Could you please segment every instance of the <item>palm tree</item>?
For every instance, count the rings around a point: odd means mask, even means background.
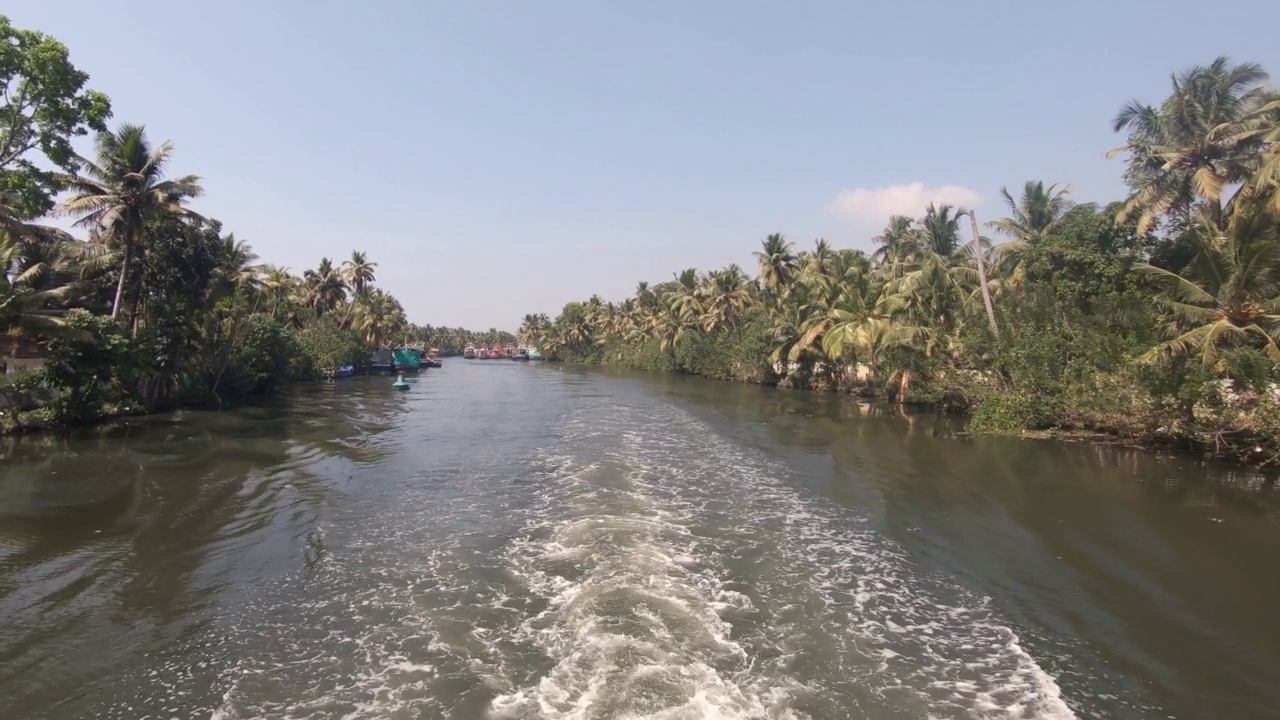
[[[675,311],[660,311],[649,318],[648,326],[649,332],[659,339],[660,347],[664,351],[678,347],[683,339],[685,334],[691,327],[689,323],[682,320]]]
[[[782,234],[774,233],[767,236],[762,242],[762,250],[753,253],[759,262],[759,278],[762,285],[766,290],[775,293],[783,292],[794,280],[800,269],[799,261],[794,251],[794,245],[786,240]]]
[[[518,340],[522,345],[538,347],[544,342],[551,327],[550,319],[544,314],[527,314],[523,319],[522,323],[517,333]]]
[[[890,268],[890,272],[893,277],[900,277],[909,261],[920,249],[920,237],[914,219],[899,214],[891,217],[881,234],[872,238],[873,242],[880,246],[873,252],[871,259],[877,265]]]
[[[1177,355],[1198,352],[1206,367],[1220,371],[1221,349],[1225,346],[1253,345],[1265,351],[1272,360],[1280,362],[1280,240],[1275,218],[1268,213],[1237,213],[1225,230],[1219,229],[1212,212],[1206,210],[1199,215],[1191,238],[1197,250],[1197,257],[1182,274],[1145,264],[1137,266],[1138,270],[1154,278],[1164,289],[1151,300],[1169,319],[1168,331],[1172,338],[1152,349],[1146,356]]]
[[[1121,214],[1121,221],[1135,213],[1139,214],[1138,232],[1146,232],[1161,215],[1171,213],[1188,225],[1197,201],[1205,205],[1216,225],[1222,228],[1238,193],[1223,207],[1223,188],[1251,179],[1260,154],[1261,138],[1255,133],[1248,133],[1246,123],[1269,98],[1269,92],[1261,84],[1269,78],[1261,66],[1255,63],[1231,64],[1227,57],[1219,57],[1207,66],[1195,66],[1172,77],[1173,93],[1156,108],[1134,100],[1121,107],[1113,122],[1114,131],[1129,131],[1128,143],[1107,153],[1108,158],[1124,152],[1130,153],[1126,178],[1133,190]]]
[[[722,327],[735,325],[737,319],[746,309],[750,301],[750,294],[746,288],[746,277],[736,265],[731,265],[723,270],[711,272],[707,277],[707,282],[704,292],[704,311],[702,322],[704,330],[711,332]]]
[[[680,322],[693,322],[702,316],[704,311],[701,299],[699,274],[696,269],[690,268],[681,272],[676,278],[677,287],[667,296],[668,307]]]
[[[328,257],[322,258],[316,270],[308,270],[304,271],[305,304],[312,308],[319,314],[330,312],[344,302],[346,297],[347,285],[340,271],[334,267],[332,262]]]
[[[1273,214],[1280,214],[1280,93],[1273,93],[1268,101],[1241,123],[1244,129],[1237,140],[1260,138],[1262,143],[1260,164],[1253,174],[1253,178],[1243,190],[1257,199]]]
[[[261,266],[255,263],[260,257],[253,252],[251,246],[245,241],[237,241],[233,232],[223,238],[217,273],[217,283],[231,293],[238,290],[255,291],[261,286],[260,274]]]
[[[12,237],[4,233],[0,238],[0,335],[23,335],[35,337],[67,333],[61,317],[66,312],[62,305],[74,291],[74,285],[61,283],[59,279],[67,273],[62,263],[66,255],[60,255],[51,263],[40,261],[34,262],[24,256],[21,245]]]
[[[828,241],[820,238],[815,241],[815,249],[810,252],[802,253],[801,271],[800,276],[806,282],[824,285],[835,280],[835,275],[837,255]]]
[[[110,241],[123,249],[119,278],[112,309],[112,318],[119,316],[134,259],[142,250],[144,224],[153,216],[167,214],[194,219],[200,217],[183,206],[186,201],[200,196],[203,192],[197,176],[189,175],[165,180],[164,170],[172,155],[173,145],[167,141],[154,148],[149,143],[142,125],[123,124],[114,132],[99,133],[96,140],[97,162],[78,157],[79,174],[65,179],[71,194],[60,206],[60,212],[78,217],[76,225],[102,228]]]
[[[1068,199],[1069,187],[1058,188],[1056,184],[1045,187],[1043,181],[1027,181],[1021,196],[1016,202],[1005,187],[1000,191],[1009,208],[1010,216],[986,224],[1011,239],[995,247],[995,275],[1006,280],[1011,285],[1015,285],[1021,281],[1024,270],[1023,265],[1026,250],[1061,227],[1068,212],[1077,205]]]
[[[919,224],[919,237],[923,251],[930,252],[949,260],[956,258],[964,244],[961,239],[960,228],[960,217],[964,215],[964,210],[959,210],[948,204],[937,207],[931,202]]]
[[[357,300],[352,318],[352,328],[361,333],[370,347],[378,348],[384,345],[403,329],[406,323],[403,310],[397,300],[380,289],[372,288],[360,295]]]
[[[353,251],[350,259],[344,262],[342,270],[343,278],[355,295],[361,294],[375,279],[375,273],[378,263],[368,261],[366,253],[361,251]]]
[[[295,289],[297,285],[297,279],[290,275],[287,268],[272,266],[265,266],[260,268],[261,277],[259,282],[270,303],[272,316],[278,318],[278,311],[282,300],[288,297]]]

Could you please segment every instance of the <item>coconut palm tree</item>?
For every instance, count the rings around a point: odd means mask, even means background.
[[[1280,93],[1272,93],[1268,101],[1264,103],[1241,123],[1243,130],[1237,138],[1240,142],[1249,139],[1260,139],[1262,144],[1259,165],[1254,171],[1252,178],[1243,190],[1263,205],[1273,214],[1280,214]]]
[[[650,317],[648,323],[649,332],[659,339],[661,350],[673,350],[679,346],[687,332],[692,329],[692,324],[683,320],[675,311],[660,311]]]
[[[873,242],[880,246],[871,254],[871,259],[876,265],[889,268],[891,276],[900,277],[905,271],[907,265],[920,249],[920,235],[914,219],[900,215],[891,216],[882,233],[872,238]]]
[[[69,270],[63,265],[67,256],[63,254],[52,254],[48,261],[34,261],[24,255],[22,247],[13,237],[3,234],[0,238],[0,335],[21,335],[35,337],[63,334],[67,332],[61,317],[65,312],[65,302],[76,291],[73,284],[60,282]]]
[[[255,263],[259,258],[247,241],[239,240],[231,233],[222,239],[222,243],[218,266],[216,284],[229,293],[241,290],[253,292],[261,289],[261,266]]]
[[[269,302],[272,316],[278,318],[278,313],[281,303],[293,293],[297,286],[297,279],[289,274],[288,268],[267,265],[259,268],[260,277],[258,281]]]
[[[811,284],[826,285],[835,281],[837,254],[828,241],[820,238],[816,240],[814,250],[802,253],[800,277],[803,281]]]
[[[939,207],[930,202],[924,217],[918,223],[920,247],[918,251],[930,252],[948,260],[956,259],[964,245],[961,239],[960,226],[960,217],[964,215],[964,210],[958,210],[949,204],[944,204]]]
[[[522,345],[538,347],[545,341],[552,325],[546,314],[528,314],[524,317],[521,325],[517,333],[518,340]]]
[[[370,347],[378,348],[393,340],[396,335],[404,329],[406,321],[402,307],[394,297],[377,288],[369,288],[357,298],[352,319],[352,328],[361,334]]]
[[[1199,215],[1191,238],[1197,250],[1196,258],[1181,274],[1146,264],[1138,265],[1137,269],[1155,280],[1163,290],[1151,300],[1168,320],[1167,330],[1172,339],[1153,347],[1147,357],[1198,353],[1206,367],[1221,371],[1221,349],[1232,346],[1254,346],[1264,350],[1275,362],[1280,362],[1280,235],[1274,215],[1258,212],[1236,213],[1225,230],[1219,229],[1215,215],[1206,209]]]
[[[678,320],[683,323],[690,323],[700,319],[704,312],[700,289],[701,284],[698,271],[692,268],[688,268],[676,276],[676,286],[669,294],[667,298],[668,307]]]
[[[305,304],[320,314],[331,312],[345,301],[348,288],[342,274],[326,256],[321,260],[316,270],[305,270],[303,278]]]
[[[350,259],[344,262],[342,269],[343,278],[355,295],[361,294],[375,279],[377,263],[369,261],[365,252],[359,251],[353,251]]]
[[[112,317],[119,317],[134,260],[143,250],[143,228],[148,219],[164,213],[197,220],[197,215],[184,206],[187,201],[203,194],[199,177],[190,175],[164,180],[165,167],[172,158],[173,146],[167,141],[153,148],[149,142],[143,125],[122,124],[116,131],[100,133],[96,140],[96,162],[77,157],[78,174],[65,179],[70,195],[58,208],[61,213],[77,217],[76,225],[100,228],[111,242],[122,249],[120,274],[112,307]]]
[[[1126,179],[1133,190],[1121,214],[1121,219],[1138,214],[1138,232],[1146,232],[1162,215],[1171,214],[1183,224],[1190,225],[1196,204],[1203,203],[1215,224],[1223,228],[1236,195],[1224,207],[1223,188],[1252,179],[1259,159],[1262,140],[1257,134],[1248,132],[1247,121],[1272,97],[1262,84],[1269,78],[1261,66],[1255,63],[1232,64],[1227,57],[1219,57],[1206,66],[1195,66],[1172,76],[1172,93],[1157,108],[1135,100],[1123,105],[1112,123],[1116,132],[1129,131],[1127,143],[1106,153],[1109,158],[1121,153],[1129,153]]]
[[[788,242],[782,234],[774,233],[767,236],[762,242],[762,249],[753,253],[759,263],[759,279],[762,287],[772,293],[779,294],[785,292],[786,288],[793,282],[800,270],[800,264],[793,244]]]
[[[704,297],[702,323],[704,330],[711,332],[723,327],[735,325],[738,318],[746,309],[750,302],[750,294],[746,287],[746,277],[736,265],[732,265],[722,270],[709,273],[703,293]]]
[[[1028,181],[1024,186],[1021,197],[1016,201],[1005,187],[1000,191],[1009,208],[1010,216],[986,224],[1011,239],[993,248],[995,276],[1003,279],[1008,285],[1016,285],[1021,281],[1024,269],[1023,262],[1026,250],[1061,227],[1068,212],[1077,205],[1068,199],[1069,187],[1058,188],[1056,184],[1045,187],[1043,181]]]

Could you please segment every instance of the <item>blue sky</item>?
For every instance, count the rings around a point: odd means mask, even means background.
[[[765,235],[778,230],[803,247],[824,236],[839,246],[866,247],[890,211],[919,212],[930,198],[975,206],[984,220],[1000,214],[999,189],[1032,179],[1071,184],[1077,200],[1112,200],[1122,195],[1121,162],[1102,155],[1123,140],[1108,129],[1116,108],[1133,96],[1156,103],[1166,93],[1170,72],[1226,54],[1280,71],[1272,3],[1244,0],[1209,8],[1187,0],[1051,3],[658,1],[455,2],[287,0],[190,3],[80,0],[9,0],[3,10],[18,27],[43,30],[67,44],[75,61],[114,102],[115,120],[145,123],[152,138],[176,143],[174,172],[200,174],[207,192],[195,207],[251,243],[264,260],[300,271],[327,255],[340,260],[359,247],[379,263],[378,282],[401,298],[414,322],[514,329],[525,312],[556,313],[564,302],[595,294],[621,300],[639,280],[663,281],[684,267],[716,268],[734,261],[754,270],[750,254]]]

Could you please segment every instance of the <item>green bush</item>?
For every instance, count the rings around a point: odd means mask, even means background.
[[[136,395],[139,382],[150,366],[150,354],[142,343],[133,341],[122,326],[110,317],[93,315],[84,310],[72,310],[64,320],[69,332],[51,340],[49,344],[50,355],[44,368],[44,378],[50,390],[51,399],[47,407],[50,421],[56,424],[74,424],[113,415],[140,412],[143,408]]]
[[[253,394],[268,394],[292,380],[296,359],[301,353],[301,348],[293,333],[271,317],[264,315],[252,315],[246,319],[235,346],[217,383],[217,392],[224,397],[243,397]]]
[[[731,378],[738,381],[756,384],[775,384],[777,380],[773,365],[769,358],[774,348],[772,334],[767,322],[760,320],[747,322],[735,332],[730,353],[730,370]]]
[[[355,331],[341,329],[332,321],[326,318],[312,321],[297,332],[297,353],[292,361],[291,375],[298,380],[319,380],[343,365],[351,365],[359,369],[368,364],[370,353],[364,341]]]
[[[0,376],[0,410],[11,412],[30,410],[49,400],[50,390],[47,374],[42,368],[34,370],[19,370]]]
[[[1044,399],[1023,391],[1017,391],[1005,394],[998,394],[987,398],[980,403],[974,413],[969,426],[969,431],[976,434],[1016,434],[1029,430],[1041,429],[1049,426],[1052,415],[1045,407]]]
[[[717,379],[727,379],[731,377],[732,360],[730,356],[731,348],[727,331],[710,334],[699,332],[685,334],[675,352],[675,366],[679,372]]]

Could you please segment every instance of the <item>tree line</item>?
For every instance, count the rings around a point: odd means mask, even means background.
[[[525,315],[518,336],[552,358],[682,372],[763,384],[856,392],[900,402],[926,403],[972,415],[975,432],[1077,431],[1181,445],[1254,462],[1280,462],[1280,192],[1280,97],[1260,65],[1219,58],[1173,75],[1171,93],[1156,106],[1135,100],[1122,106],[1112,123],[1126,141],[1107,155],[1123,158],[1128,196],[1108,204],[1073,203],[1068,187],[1031,180],[1016,192],[1001,191],[1008,212],[979,229],[973,214],[949,205],[928,205],[918,217],[895,216],[872,242],[873,252],[836,247],[824,239],[801,251],[779,233],[763,239],[753,274],[736,265],[706,272],[688,268],[662,284],[639,283],[632,297],[609,303],[598,296],[567,304],[554,320],[543,314]]]
[[[0,376],[0,431],[75,423],[178,404],[205,403],[269,392],[290,383],[321,378],[342,364],[364,365],[372,348],[422,337],[422,329],[410,324],[398,299],[375,284],[377,265],[359,250],[340,263],[327,258],[300,273],[263,263],[248,243],[190,207],[205,191],[198,176],[173,174],[174,145],[153,142],[142,125],[122,123],[111,129],[112,106],[107,95],[87,87],[89,76],[70,62],[66,46],[40,32],[14,28],[5,16],[0,18],[0,217],[0,357],[22,353],[48,356],[43,369]],[[82,238],[50,225],[46,217],[69,220]],[[76,153],[75,140],[93,139],[91,158]]]

